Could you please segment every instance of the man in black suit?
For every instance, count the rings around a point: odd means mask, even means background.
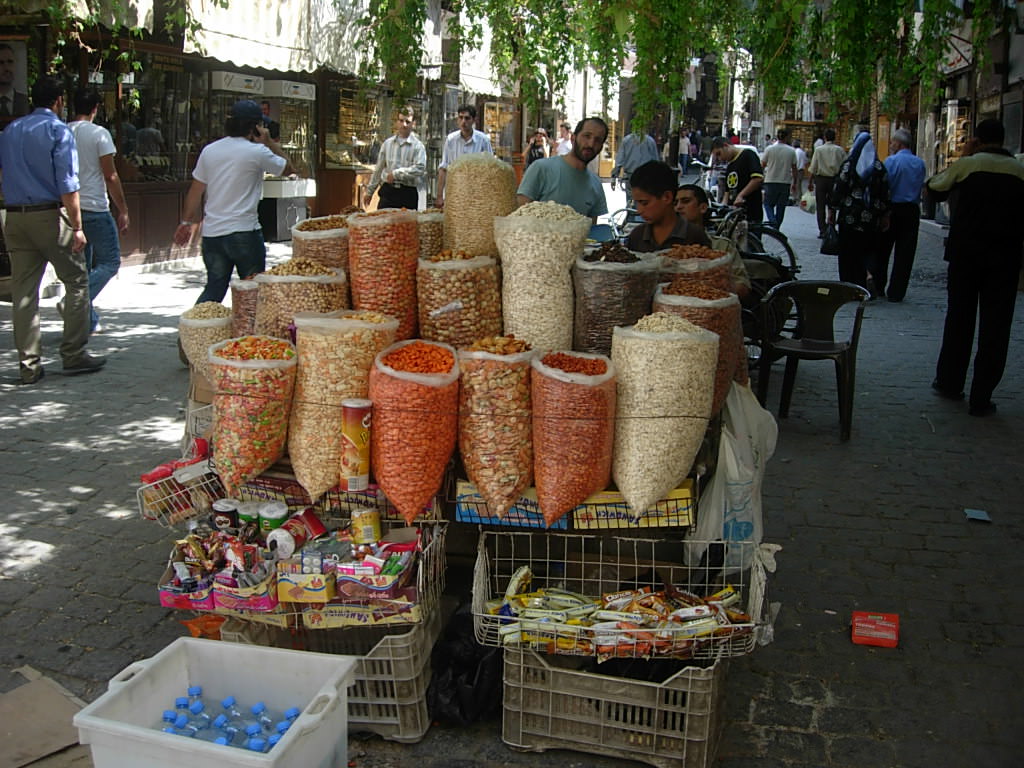
[[[14,85],[16,61],[14,51],[11,44],[0,42],[0,118],[24,116],[31,111],[27,94],[16,91]]]

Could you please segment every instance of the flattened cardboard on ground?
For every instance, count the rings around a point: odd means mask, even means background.
[[[78,734],[71,721],[83,704],[55,682],[29,667],[23,667],[16,670],[30,681],[0,697],[0,735],[5,747],[0,753],[0,768],[19,768],[78,743]]]

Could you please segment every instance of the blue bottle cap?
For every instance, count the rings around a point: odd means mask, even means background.
[[[276,730],[278,734],[283,734],[292,726],[292,721],[286,720],[280,722],[276,724]]]
[[[204,702],[197,700],[190,705],[189,709],[192,713],[197,715],[203,712],[204,708]]]
[[[250,751],[263,752],[266,748],[266,741],[261,738],[252,738],[247,742],[246,746]]]
[[[227,746],[229,743],[227,738],[222,736],[215,739],[213,743],[221,745]]]
[[[301,709],[297,707],[293,707],[288,709],[284,713],[284,715],[287,720],[294,720],[298,718],[301,713]]]
[[[189,702],[187,697],[177,697],[175,700],[175,707],[179,709],[187,708],[189,706]]]
[[[177,734],[177,729],[173,726],[168,726],[164,728],[163,727],[163,732],[173,734]]]
[[[164,710],[162,717],[163,721],[167,722],[172,723],[176,720],[178,714],[173,710]]]
[[[253,715],[260,715],[266,710],[266,706],[264,702],[260,701],[255,704],[251,707],[251,711]]]
[[[270,736],[267,741],[268,745],[268,749],[273,748],[279,742],[283,735],[275,733]]]
[[[223,708],[230,708],[235,706],[236,700],[234,696],[229,696],[223,699],[221,703]]]
[[[257,724],[250,724],[246,729],[246,735],[250,737],[256,736],[262,732],[261,726]]]
[[[216,728],[222,728],[228,723],[228,719],[226,715],[220,714],[213,720],[212,725]]]
[[[187,692],[189,696],[202,696],[202,687],[198,685],[188,687]]]
[[[181,729],[188,725],[188,720],[187,716],[182,713],[178,715],[176,719],[174,724],[177,728]]]

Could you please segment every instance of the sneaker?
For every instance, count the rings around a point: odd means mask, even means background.
[[[938,380],[933,380],[931,387],[936,394],[946,399],[957,401],[962,401],[965,396],[963,391],[956,392],[944,388],[939,384]]]
[[[997,407],[993,402],[989,401],[978,405],[970,405],[968,412],[970,416],[981,417],[989,416],[997,412]]]
[[[40,367],[33,370],[22,366],[20,372],[20,378],[16,383],[23,385],[33,385],[37,383],[45,377],[45,371],[43,367]]]
[[[63,369],[64,375],[75,375],[97,371],[106,364],[106,358],[96,356],[92,356],[87,353],[83,353],[73,364],[64,363]]]

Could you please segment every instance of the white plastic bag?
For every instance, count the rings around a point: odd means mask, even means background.
[[[717,467],[714,475],[699,501],[697,524],[686,547],[687,563],[692,566],[699,562],[705,551],[707,542],[724,540],[726,544],[724,566],[726,574],[745,570],[752,564],[749,560],[762,541],[763,525],[761,490],[765,467],[775,450],[778,434],[777,424],[773,416],[759,404],[750,387],[733,383],[727,396],[723,412],[723,422]],[[728,546],[732,542],[750,543],[754,546]],[[744,562],[743,553],[749,556]]]
[[[816,214],[816,200],[814,192],[806,191],[801,197],[799,204],[799,208],[803,211],[812,214]]]

